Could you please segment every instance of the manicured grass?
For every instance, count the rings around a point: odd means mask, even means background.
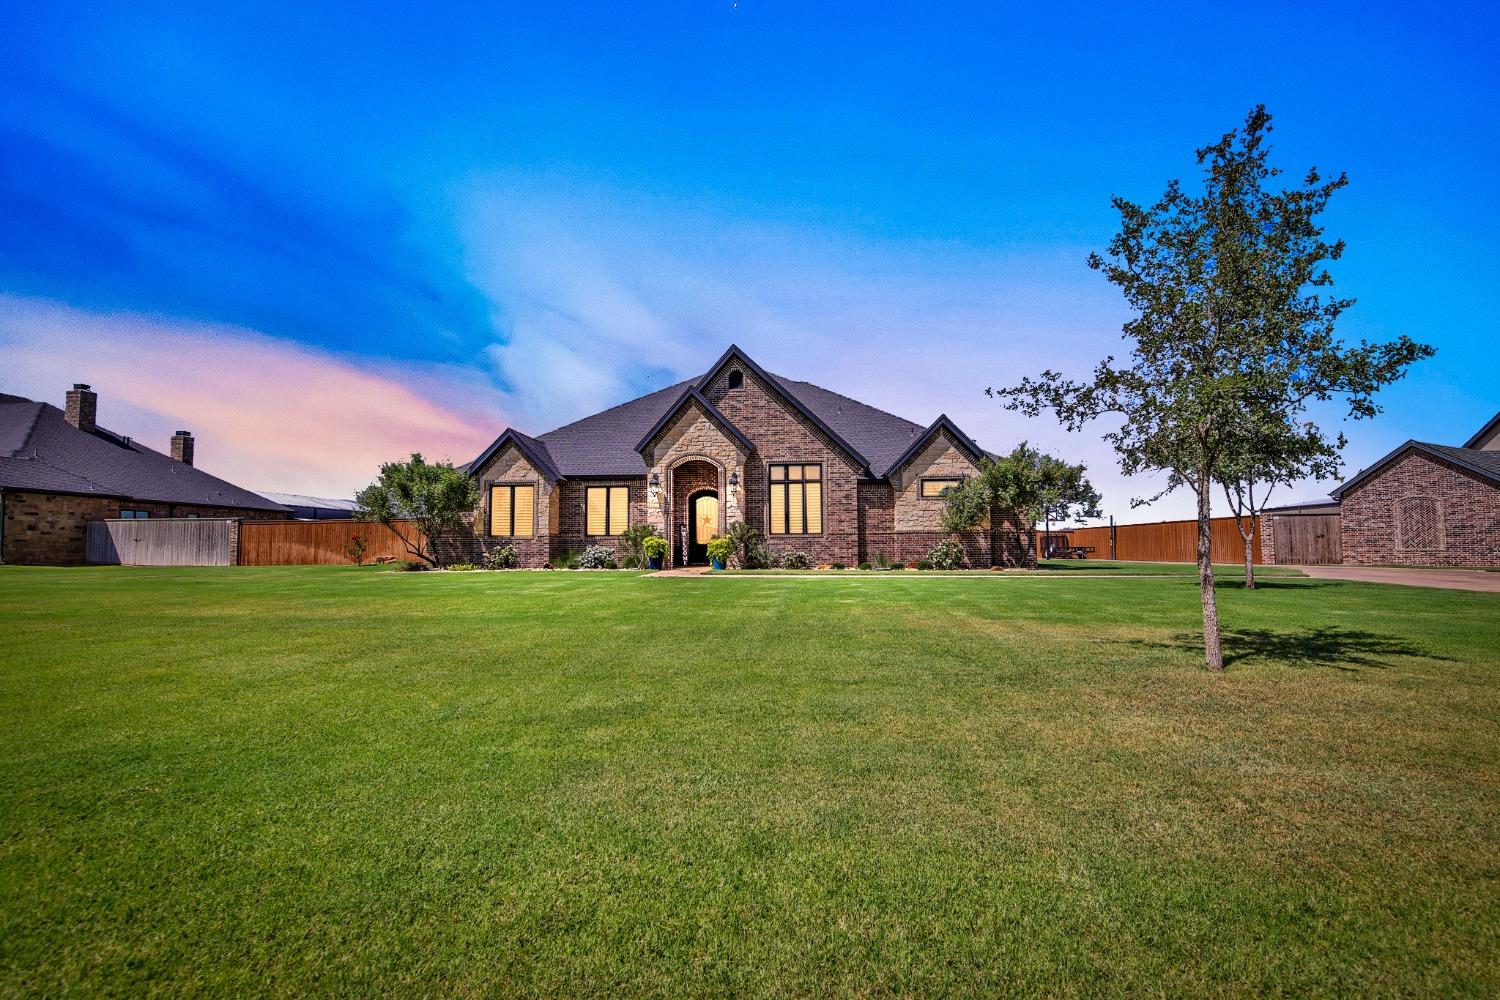
[[[698,995],[1071,994],[1496,995],[1500,978],[1500,595],[1282,578],[1219,591],[1232,663],[1221,677],[1198,668],[1194,579],[1013,578],[849,581],[659,579],[631,574],[401,574],[372,569],[52,570],[0,567],[0,994]]]
[[[1036,571],[1018,570],[1004,570],[1004,574],[1044,576],[1054,571],[1086,575],[1153,576],[1180,576],[1197,578],[1196,564],[1094,560],[1041,560]],[[798,570],[782,569],[748,570],[728,569],[720,572],[731,575],[817,575],[852,577],[896,575],[921,576],[994,576],[996,572],[989,570],[917,570],[909,566],[901,570]],[[1284,566],[1256,566],[1255,571],[1257,581],[1263,577],[1305,577],[1301,570]],[[1215,564],[1215,575],[1230,582],[1243,580],[1243,564]]]

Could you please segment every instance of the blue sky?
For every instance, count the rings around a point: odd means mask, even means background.
[[[733,340],[772,370],[848,392],[924,423],[945,410],[990,449],[1026,438],[1088,461],[1110,511],[1128,520],[1187,513],[1185,496],[1132,512],[1128,500],[1156,490],[1121,478],[1096,432],[1077,435],[1003,411],[982,390],[1050,365],[1082,373],[1119,346],[1122,301],[1083,261],[1113,233],[1110,194],[1150,200],[1171,177],[1192,174],[1192,153],[1264,101],[1276,117],[1276,160],[1295,174],[1311,164],[1351,174],[1326,221],[1350,246],[1336,277],[1359,302],[1342,328],[1349,339],[1412,334],[1440,351],[1384,396],[1385,414],[1347,429],[1354,469],[1409,437],[1458,443],[1500,407],[1487,295],[1500,277],[1497,16],[1491,6],[1422,11],[1394,5],[1083,6],[706,2],[633,5],[313,5],[267,14],[243,5],[17,5],[0,46],[0,389],[57,401],[73,380],[97,384],[103,420],[147,440],[194,428],[202,465],[252,487],[348,494],[369,479],[375,462],[413,449],[461,460],[509,423],[534,433],[697,372]]]

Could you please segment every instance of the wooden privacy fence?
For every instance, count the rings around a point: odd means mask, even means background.
[[[344,520],[323,521],[281,521],[245,522],[240,525],[239,564],[251,566],[351,564],[354,560],[349,555],[350,542],[357,536],[365,540],[364,562],[368,563],[382,558],[407,559],[415,558],[394,531],[379,523]],[[424,544],[424,536],[411,521],[396,521],[394,526],[416,545]]]
[[[120,565],[156,566],[206,566],[233,565],[233,520],[201,518],[152,518],[143,520],[123,519],[100,520],[88,523],[86,538],[86,558],[89,563]]]
[[[1279,515],[1271,517],[1271,541],[1274,549],[1275,561],[1279,564],[1338,564],[1342,562],[1341,525],[1341,513],[1312,515]]]
[[[1065,534],[1070,546],[1092,546],[1095,550],[1088,558],[1131,561],[1196,562],[1197,520],[1181,520],[1141,524],[1103,526],[1052,531],[1053,540]],[[1220,517],[1211,519],[1212,559],[1215,563],[1244,563],[1244,544],[1234,517]],[[1253,563],[1261,563],[1260,538],[1258,531],[1253,546]]]

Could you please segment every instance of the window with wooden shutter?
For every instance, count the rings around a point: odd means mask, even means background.
[[[821,465],[805,464],[776,464],[769,467],[770,491],[769,515],[771,535],[819,534],[823,529]]]
[[[490,487],[490,535],[497,537],[511,537],[528,538],[534,536],[535,498],[535,486],[522,484],[497,484]]]
[[[629,528],[629,487],[619,486],[586,488],[585,519],[585,534],[592,536],[621,536]]]

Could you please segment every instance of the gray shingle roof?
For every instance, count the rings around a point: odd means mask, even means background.
[[[1356,485],[1364,481],[1411,448],[1444,459],[1493,482],[1500,483],[1500,452],[1451,446],[1408,440],[1358,473],[1331,492],[1331,496],[1339,499]]]
[[[641,438],[700,380],[696,377],[637,398],[530,439],[535,443],[563,476],[644,476],[647,471],[643,458],[635,449]],[[782,391],[788,394],[862,455],[875,476],[882,476],[928,428],[820,386],[767,373]]]
[[[0,487],[6,488],[127,498],[136,500],[281,511],[286,509],[262,497],[103,428],[91,434],[70,425],[59,408],[12,395],[0,394]]]

